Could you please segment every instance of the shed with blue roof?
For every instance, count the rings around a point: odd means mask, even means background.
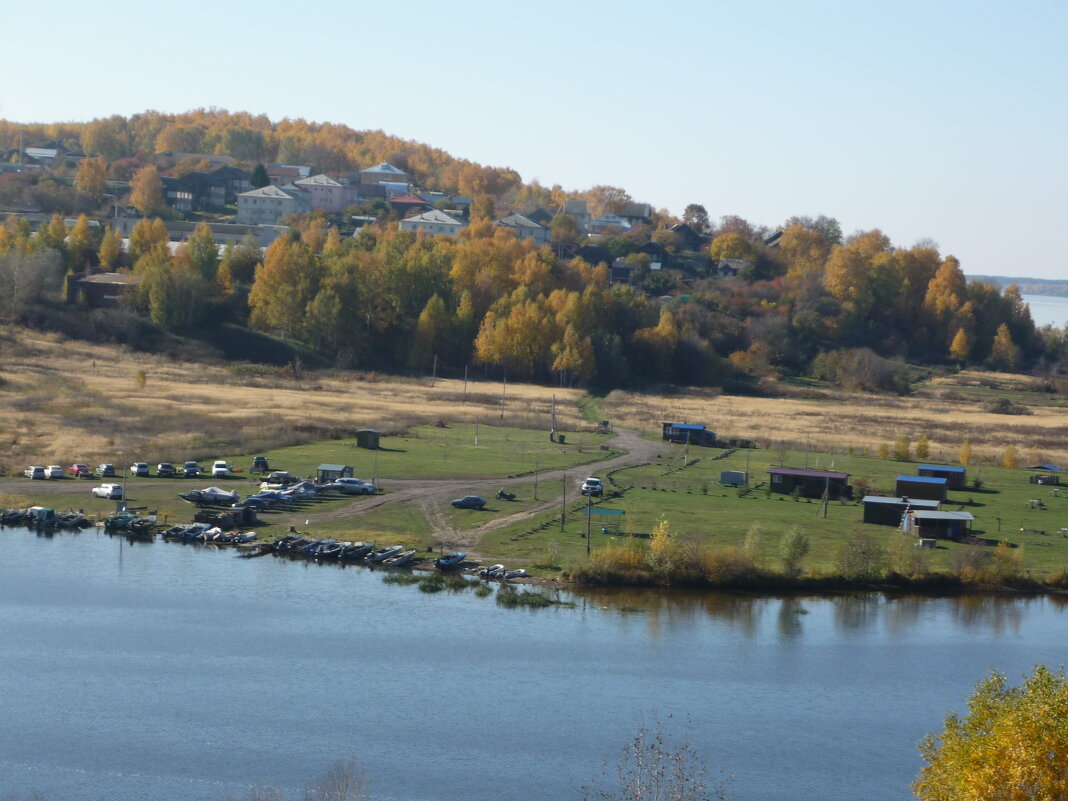
[[[914,498],[945,501],[947,497],[948,481],[945,477],[938,477],[911,475],[899,475],[896,480],[896,494],[903,498]]]
[[[698,424],[663,422],[662,439],[673,443],[698,445],[711,447],[716,445],[716,432],[709,430],[704,424]]]
[[[919,476],[923,476],[941,478],[946,478],[949,489],[960,490],[965,489],[966,481],[966,468],[964,467],[937,465],[918,465],[917,472]]]

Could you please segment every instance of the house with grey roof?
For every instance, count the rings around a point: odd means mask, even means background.
[[[584,231],[588,231],[592,218],[589,212],[586,200],[582,199],[569,199],[565,201],[562,212],[574,218],[580,230]]]
[[[347,186],[336,180],[324,174],[317,175],[293,181],[294,185],[308,193],[309,205],[312,210],[322,209],[330,213],[340,212],[353,202],[352,197],[353,193],[349,192]]]
[[[360,171],[360,177],[361,183],[374,184],[385,182],[394,183],[402,183],[407,184],[410,180],[409,174],[386,162],[383,162],[379,164]],[[405,192],[408,191],[406,186]]]
[[[285,188],[269,185],[238,195],[237,202],[238,210],[237,219],[239,223],[250,225],[268,225],[276,223],[285,216],[297,213],[307,213],[310,209],[308,194],[289,183]]]
[[[519,239],[530,238],[539,246],[549,242],[549,229],[520,214],[512,214],[499,218],[494,222],[498,226],[513,231]]]
[[[464,222],[440,210],[433,209],[407,218],[399,223],[399,230],[416,232],[423,231],[432,235],[439,235],[456,236],[464,226]]]

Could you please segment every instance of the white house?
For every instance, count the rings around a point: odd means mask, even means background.
[[[549,243],[549,229],[520,214],[512,214],[496,220],[496,225],[514,231],[519,239],[530,238],[538,245]]]
[[[310,209],[308,194],[290,185],[289,190],[269,185],[261,188],[242,193],[237,196],[238,215],[237,222],[249,225],[268,225],[276,223],[285,216],[296,213],[307,213]]]
[[[409,175],[405,172],[393,166],[386,162],[382,163],[360,171],[361,183],[370,184],[375,184],[383,182],[400,183],[409,183]]]
[[[463,221],[439,210],[434,209],[402,220],[399,224],[400,231],[424,231],[432,235],[440,235],[455,236],[465,225]]]
[[[312,210],[323,209],[332,214],[343,210],[350,204],[353,193],[348,191],[348,187],[324,174],[320,174],[293,181],[294,185],[308,193],[309,205]]]

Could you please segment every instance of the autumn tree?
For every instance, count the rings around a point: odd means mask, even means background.
[[[144,218],[137,223],[131,231],[129,238],[129,253],[130,261],[135,265],[145,255],[152,252],[162,255],[166,254],[169,238],[165,223],[159,218],[148,219]]]
[[[904,434],[896,439],[894,444],[893,453],[894,459],[898,461],[909,461],[910,457],[911,444],[908,436]]]
[[[926,736],[919,747],[925,763],[912,789],[921,801],[1039,801],[1068,798],[1068,680],[1062,667],[1057,672],[1039,664],[1017,687],[1010,687],[1004,675],[993,671],[978,684],[968,702],[968,712],[963,716],[948,714],[940,734]]]
[[[419,316],[413,337],[412,347],[408,359],[408,366],[414,369],[426,369],[431,365],[435,352],[435,346],[445,344],[442,340],[447,339],[451,321],[443,299],[435,293],[430,299]]]
[[[1019,461],[1016,448],[1012,444],[1005,447],[1002,458],[1002,467],[1013,469],[1018,467]]]
[[[949,357],[954,361],[964,363],[967,359],[971,351],[972,343],[970,337],[965,329],[962,327],[957,330],[949,349]]]
[[[797,576],[801,573],[803,562],[810,549],[810,541],[799,526],[794,525],[784,534],[780,542],[780,557],[785,575],[792,578]]]
[[[77,270],[84,269],[87,261],[96,249],[96,237],[85,214],[78,217],[74,226],[70,229],[67,239],[68,266]]]
[[[105,231],[98,252],[98,260],[101,267],[106,270],[114,270],[121,266],[121,260],[123,252],[122,238],[113,228],[109,227]]]
[[[753,244],[739,233],[721,233],[714,238],[710,248],[710,256],[714,259],[751,259],[755,254]]]
[[[158,170],[155,165],[149,164],[137,171],[131,182],[131,189],[130,202],[146,217],[158,214],[165,208],[162,185]]]
[[[928,435],[925,433],[920,436],[916,444],[915,453],[918,460],[926,460],[929,456],[929,442]]]
[[[581,235],[581,232],[575,218],[568,214],[564,213],[560,213],[555,216],[550,225],[550,237],[553,242],[574,243],[578,242]]]
[[[1003,323],[998,328],[994,340],[989,361],[991,368],[996,370],[1011,371],[1017,369],[1019,362],[1019,350],[1013,340],[1007,324]]]
[[[972,448],[969,440],[965,439],[961,446],[959,453],[959,461],[961,465],[966,467],[971,463],[972,455]]]
[[[107,188],[106,178],[107,164],[103,158],[84,158],[79,164],[76,175],[75,184],[78,191],[92,199],[96,203],[100,202]]]
[[[707,211],[703,205],[699,204],[688,204],[684,210],[682,218],[682,223],[688,226],[701,236],[707,236],[711,234],[712,230],[711,222]]]
[[[479,194],[473,200],[470,210],[470,217],[472,221],[481,220],[493,220],[496,216],[496,208],[495,201],[492,195],[488,194]]]

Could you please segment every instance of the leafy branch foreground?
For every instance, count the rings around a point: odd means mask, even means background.
[[[1068,573],[1060,571],[1043,584],[1029,577],[1022,550],[1002,541],[992,547],[978,542],[955,550],[950,571],[934,571],[928,563],[929,555],[914,536],[897,532],[886,543],[863,531],[843,539],[836,554],[834,574],[805,574],[804,563],[810,551],[810,541],[800,526],[791,526],[779,540],[779,565],[766,564],[761,558],[762,544],[767,534],[760,522],[751,525],[742,546],[713,547],[672,535],[668,521],[661,519],[654,527],[648,542],[629,540],[602,548],[570,570],[570,577],[576,584],[591,586],[632,586],[778,590],[789,589],[836,589],[845,586],[886,586],[947,592],[996,587],[1035,592],[1068,587]]]

